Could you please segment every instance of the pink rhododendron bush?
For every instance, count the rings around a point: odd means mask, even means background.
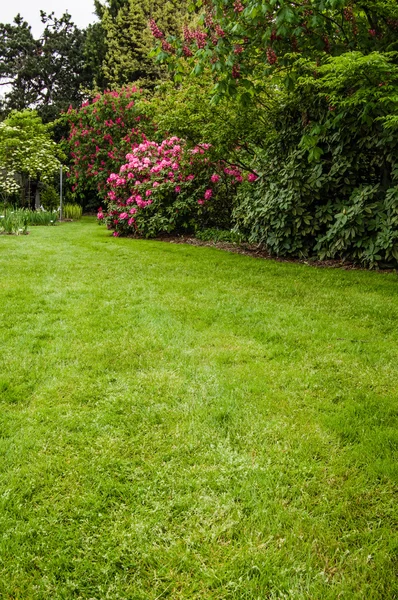
[[[125,161],[126,154],[134,146],[146,139],[144,135],[151,135],[154,130],[153,125],[143,112],[143,107],[146,101],[134,86],[129,86],[117,91],[106,91],[83,103],[81,108],[75,110],[70,108],[66,115],[70,133],[66,144],[71,160],[71,166],[68,175],[70,188],[73,198],[78,199],[92,195],[104,198],[107,192],[107,180],[111,172],[117,172]]]
[[[211,162],[208,155],[210,146],[203,143],[190,149],[183,140],[173,136],[159,143],[147,140],[135,146],[126,156],[127,163],[121,166],[119,172],[110,174],[108,178],[107,210],[99,209],[98,220],[104,220],[109,228],[114,230],[114,235],[134,235],[152,237],[165,233],[191,231],[203,225],[214,225],[223,211],[228,211],[228,206],[222,206],[226,203],[232,206],[228,195],[232,195],[235,187],[244,179],[238,167],[222,167]],[[250,173],[249,181],[256,178]]]

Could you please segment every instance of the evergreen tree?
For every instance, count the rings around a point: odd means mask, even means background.
[[[84,49],[84,57],[86,68],[91,75],[91,79],[89,87],[93,90],[102,91],[108,87],[108,81],[104,74],[103,65],[105,60],[107,48],[106,45],[105,32],[101,20],[88,26],[86,30],[86,39]]]
[[[158,0],[111,0],[107,5],[98,7],[96,11],[101,11],[102,21],[102,26],[106,36],[106,55],[103,64],[103,71],[105,78],[111,86],[118,86],[133,82],[137,82],[143,87],[151,89],[158,80],[166,77],[165,70],[157,64],[150,54],[154,41],[148,25],[149,19],[154,19],[161,29],[170,35],[176,34],[181,28],[187,9],[186,0],[169,0],[165,2]]]

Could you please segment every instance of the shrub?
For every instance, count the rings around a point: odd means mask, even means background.
[[[22,188],[29,178],[37,182],[49,182],[60,167],[61,163],[58,157],[60,153],[57,144],[51,139],[50,132],[51,126],[43,124],[36,111],[25,110],[23,111],[12,111],[4,121],[0,123],[0,192],[6,199]]]
[[[70,128],[70,134],[68,140],[64,142],[65,148],[70,155],[72,162],[71,168],[67,175],[71,191],[72,198],[77,199],[94,193],[103,198],[106,192],[106,182],[110,173],[117,172],[125,161],[126,154],[134,144],[140,143],[143,139],[143,132],[153,132],[153,127],[148,118],[142,112],[140,107],[144,99],[134,85],[117,91],[107,91],[102,94],[97,94],[91,102],[87,101],[83,103],[81,108],[76,110],[70,108],[65,116]]]
[[[398,131],[384,127],[384,122],[390,123],[389,115],[397,111],[398,68],[390,56],[376,53],[366,56],[359,53],[351,53],[329,59],[326,65],[319,68],[312,64],[303,63],[303,70],[294,93],[287,96],[274,117],[274,131],[270,133],[267,146],[256,152],[255,164],[261,175],[258,186],[253,190],[244,185],[240,188],[238,205],[234,213],[236,230],[247,236],[251,241],[265,244],[270,251],[278,255],[311,256],[319,258],[349,258],[371,266],[382,263],[398,264]]]
[[[105,220],[109,228],[115,229],[115,235],[141,235],[147,237],[152,237],[165,233],[192,231],[199,227],[210,226],[218,223],[224,209],[227,213],[229,208],[225,206],[225,180],[237,183],[243,180],[241,172],[237,167],[227,167],[222,170],[221,165],[212,163],[207,155],[210,145],[202,144],[190,149],[185,142],[176,137],[164,140],[161,144],[147,140],[136,147],[126,157],[128,163],[122,166],[118,174],[112,173],[108,179],[108,211],[99,210],[97,218]]]
[[[46,210],[53,210],[58,208],[60,202],[58,193],[53,186],[46,186],[41,193],[41,203]]]
[[[222,230],[215,228],[209,228],[205,229],[196,231],[196,236],[199,240],[206,241],[216,242],[241,243],[243,240],[242,235],[235,231],[227,230]]]

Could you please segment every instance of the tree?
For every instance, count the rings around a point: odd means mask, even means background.
[[[5,95],[6,110],[21,110],[34,107],[46,122],[55,119],[59,112],[71,105],[78,106],[85,95],[81,88],[90,86],[93,77],[86,65],[84,51],[86,36],[85,32],[76,27],[72,21],[70,15],[66,13],[59,19],[52,13],[48,15],[41,11],[41,19],[45,29],[38,39],[33,38],[30,25],[19,15],[15,18],[13,24],[0,24],[0,75],[1,85],[12,87]]]
[[[330,56],[337,56],[346,52],[359,51],[366,54],[376,51],[385,52],[398,50],[398,4],[393,0],[277,0],[270,2],[263,0],[208,0],[204,5],[200,26],[194,29],[185,28],[183,37],[175,41],[159,35],[158,51],[160,60],[168,61],[172,69],[176,70],[176,62],[191,56],[196,75],[201,73],[205,67],[210,65],[215,83],[215,95],[234,94],[239,88],[247,101],[268,74],[275,73],[281,75],[288,88],[294,86],[295,74],[295,65],[298,59],[307,58],[321,64]],[[198,0],[194,5],[202,6],[202,0]],[[164,38],[170,46],[165,48]]]
[[[59,170],[61,164],[56,143],[51,139],[50,127],[44,124],[36,111],[27,110],[11,113],[0,125],[0,187],[3,194],[11,195],[19,191],[24,201],[26,182],[31,179],[33,188],[37,187],[39,181],[46,182]]]
[[[112,86],[118,86],[137,81],[141,87],[153,88],[156,81],[166,76],[165,71],[150,55],[152,48],[152,36],[148,23],[150,19],[154,19],[171,35],[175,35],[180,29],[186,10],[186,0],[168,0],[164,3],[160,0],[126,0],[113,0],[106,5],[99,5],[97,11],[101,14],[102,26],[106,39],[106,54],[103,63],[103,72],[106,80]]]
[[[86,38],[84,48],[84,56],[86,68],[90,74],[91,78],[90,85],[90,89],[100,91],[107,89],[108,81],[105,75],[103,67],[106,55],[107,48],[106,45],[106,34],[102,22],[98,21],[88,26],[86,30]]]

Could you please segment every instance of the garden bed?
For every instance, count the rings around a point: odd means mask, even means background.
[[[319,260],[279,257],[274,256],[258,245],[242,242],[240,243],[207,241],[201,240],[193,236],[182,235],[180,236],[160,236],[156,238],[157,240],[174,244],[188,244],[194,246],[200,246],[211,247],[238,254],[281,262],[305,264],[313,267],[349,270],[368,270],[358,264],[349,261],[339,260]],[[386,272],[398,273],[398,270],[387,266],[386,267],[377,269]]]

